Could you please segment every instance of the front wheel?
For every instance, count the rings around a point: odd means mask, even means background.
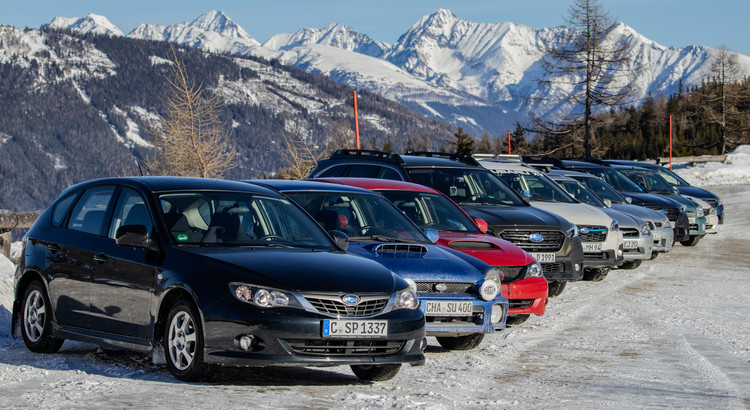
[[[620,267],[620,269],[630,270],[638,268],[641,264],[643,260],[637,259],[635,260],[627,261],[623,263]]]
[[[200,320],[197,310],[192,303],[182,299],[172,307],[167,319],[163,337],[166,360],[168,368],[175,378],[185,381],[196,381],[203,378],[205,370],[205,365],[203,357],[203,338]]]
[[[452,337],[436,337],[439,344],[446,349],[451,350],[469,350],[473,349],[479,345],[483,339],[484,334],[480,333],[470,334],[471,335]]]
[[[512,326],[513,325],[518,325],[523,323],[527,321],[530,316],[529,314],[518,314],[516,315],[509,315],[506,320],[506,325]]]
[[[702,239],[703,235],[691,235],[688,240],[680,241],[680,243],[684,246],[694,246],[698,244],[698,242]]]
[[[549,281],[548,284],[548,297],[552,297],[559,296],[565,288],[567,283],[567,281]]]
[[[350,366],[353,372],[360,380],[367,381],[386,381],[392,379],[400,371],[401,364],[385,364],[381,365],[352,365]]]
[[[584,280],[598,282],[603,280],[607,275],[609,271],[609,267],[605,267],[601,268],[584,268]]]
[[[28,287],[24,293],[23,299],[22,324],[22,335],[25,344],[30,351],[38,353],[54,353],[58,351],[64,342],[64,339],[57,338],[52,336],[52,313],[51,304],[45,290],[44,286],[38,281],[34,281]]]

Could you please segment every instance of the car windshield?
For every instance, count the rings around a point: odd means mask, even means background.
[[[606,207],[602,201],[602,200],[580,183],[576,181],[565,180],[563,181],[558,181],[558,184],[564,188],[568,192],[572,194],[577,200],[586,204],[598,207]]]
[[[397,190],[393,191],[378,191],[396,205],[399,209],[422,229],[435,229],[441,231],[472,233],[477,234],[481,233],[471,219],[454,203],[441,194],[425,192]]]
[[[286,192],[285,194],[311,214],[326,231],[337,230],[344,232],[354,241],[404,242],[431,243],[418,227],[413,224],[406,216],[384,198],[378,195],[361,193],[344,193],[313,191],[307,192]]]
[[[202,191],[200,192],[170,192],[159,195],[163,220],[169,231],[173,241],[179,245],[220,246],[298,247],[326,250],[335,249],[326,234],[300,209],[289,200],[239,192]]]
[[[628,192],[643,193],[644,190],[622,173],[614,168],[603,167],[601,168],[581,168],[583,170],[599,177],[619,192]]]
[[[496,176],[488,170],[480,168],[418,168],[414,167],[407,170],[412,182],[431,187],[443,193],[459,204],[468,204],[526,206],[525,202]]]
[[[601,179],[593,177],[584,176],[582,177],[572,177],[585,186],[600,198],[604,199],[608,199],[614,203],[627,203],[627,200],[613,188]]]
[[[551,202],[572,203],[576,202],[569,194],[553,181],[544,175],[530,171],[520,170],[492,169],[492,172],[518,193],[527,197],[533,201]]]
[[[654,167],[653,169],[663,178],[669,183],[674,186],[678,186],[687,187],[691,186],[689,183],[676,174],[670,170],[663,167]]]
[[[676,193],[675,188],[655,172],[644,171],[640,170],[628,170],[626,169],[621,172],[641,187],[648,192],[659,193],[672,194]]]

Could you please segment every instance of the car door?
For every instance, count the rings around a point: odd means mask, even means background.
[[[135,190],[125,187],[119,193],[106,234],[97,244],[95,256],[96,260],[95,273],[92,278],[91,291],[91,308],[92,328],[106,332],[147,339],[151,334],[150,330],[154,322],[153,299],[155,281],[158,274],[158,268],[153,264],[157,256],[155,252],[144,249],[117,245],[115,239],[116,229],[126,225],[145,225],[150,237],[154,225],[152,215],[143,196]]]
[[[91,328],[90,307],[91,302],[90,291],[90,283],[96,265],[94,254],[95,248],[102,236],[103,227],[109,208],[110,201],[115,190],[115,186],[95,186],[84,191],[73,208],[68,219],[55,234],[51,243],[47,246],[50,263],[46,270],[49,280],[50,300],[55,313],[56,321],[61,325],[82,328]]]

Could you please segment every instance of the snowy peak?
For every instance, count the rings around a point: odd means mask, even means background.
[[[352,28],[342,24],[334,23],[330,23],[321,29],[304,28],[294,33],[289,33],[279,34],[272,37],[263,45],[264,47],[279,50],[288,50],[295,47],[317,44],[330,46],[367,55],[373,57],[381,57],[390,46],[384,43],[375,41],[366,35],[358,32]]]
[[[84,34],[91,33],[105,35],[123,36],[123,33],[105,17],[90,13],[81,18],[69,17],[55,17],[48,25],[42,26],[59,29],[67,29]]]
[[[213,32],[224,37],[255,41],[245,30],[231,20],[227,15],[220,11],[212,10],[201,15],[191,22],[186,25],[204,31]]]

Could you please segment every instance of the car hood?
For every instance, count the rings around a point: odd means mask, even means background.
[[[535,261],[525,250],[510,242],[500,238],[485,234],[478,234],[455,232],[439,231],[440,238],[437,244],[457,250],[477,258],[492,266],[525,266]]]
[[[198,256],[193,262],[207,259],[215,266],[206,266],[207,274],[212,274],[211,269],[219,268],[228,280],[295,291],[322,292],[355,292],[392,293],[406,286],[404,282],[381,265],[363,258],[341,252],[332,252],[312,251],[308,249],[250,248],[216,248],[212,247],[186,248],[182,247],[182,251]]]
[[[448,248],[432,244],[397,243],[389,242],[349,242],[348,252],[376,261],[403,278],[409,278],[416,281],[427,280],[437,280],[471,282],[476,282],[484,278],[484,273],[491,267],[480,260]]]
[[[684,187],[682,186],[674,186],[677,188],[681,195],[685,195],[702,199],[706,199],[719,200],[718,196],[709,191],[705,189],[693,186]]]
[[[609,227],[612,221],[610,217],[602,211],[590,205],[579,203],[547,202],[537,201],[532,201],[531,204],[536,207],[559,215],[571,222],[577,225],[595,225]]]
[[[689,212],[695,212],[698,205],[693,201],[681,195],[667,194],[663,194],[663,196],[672,200],[679,203],[686,205],[686,210]]]
[[[612,208],[602,208],[601,210],[605,213],[611,218],[617,221],[620,228],[634,228],[640,231],[641,225],[645,222],[641,219],[637,217],[617,210]]]
[[[620,212],[637,217],[645,221],[658,222],[668,223],[667,217],[661,212],[640,206],[628,204],[613,204],[611,209],[614,209]]]
[[[666,197],[654,194],[647,193],[631,192],[620,192],[623,196],[632,198],[632,204],[635,205],[652,207],[675,207],[679,208],[680,204]]]
[[[472,218],[479,218],[485,220],[492,229],[500,225],[503,229],[514,228],[525,228],[549,230],[560,230],[565,231],[572,224],[562,217],[557,215],[532,206],[521,207],[517,207],[486,205],[460,205]]]

